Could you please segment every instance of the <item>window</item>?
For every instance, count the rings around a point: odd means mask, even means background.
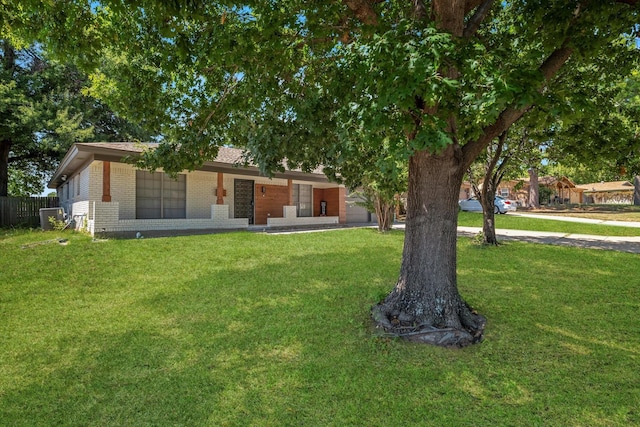
[[[504,198],[508,198],[510,193],[509,190],[509,188],[500,188],[500,196]]]
[[[293,187],[293,202],[297,209],[297,217],[312,217],[312,185],[294,184]]]
[[[186,218],[186,175],[182,174],[177,176],[176,180],[170,178],[167,174],[159,172],[152,173],[152,172],[138,170],[136,173],[136,219],[159,219]]]

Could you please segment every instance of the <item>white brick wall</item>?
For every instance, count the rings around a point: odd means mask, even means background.
[[[111,201],[119,203],[119,213],[121,219],[135,219],[136,195],[136,171],[133,166],[126,164],[112,162],[110,168],[110,185]],[[100,188],[100,192],[98,196],[95,200],[102,200],[102,188]],[[100,167],[100,179],[102,182],[102,164]]]
[[[187,198],[186,215],[188,219],[195,219],[199,218],[204,219],[211,218],[211,205],[216,204],[217,173],[197,171],[194,171],[187,174],[186,178],[187,190]]]
[[[257,184],[287,186],[287,179],[270,179],[266,177],[249,177],[241,175],[224,174],[224,188],[227,193],[223,205],[216,205],[217,174],[212,172],[196,171],[187,173],[187,219],[135,219],[136,189],[136,174],[133,165],[111,162],[111,202],[102,202],[102,194],[103,162],[94,160],[57,190],[62,204],[67,212],[72,212],[78,229],[85,227],[91,234],[104,232],[109,233],[161,230],[234,229],[245,229],[249,226],[247,218],[233,219],[234,179],[251,179]],[[296,206],[283,206],[284,218],[269,218],[267,226],[338,224],[338,217],[296,217]],[[294,181],[299,184],[305,181]]]
[[[247,228],[249,224],[247,218],[231,218],[229,215],[229,205],[215,205],[211,205],[211,217],[214,224],[214,228]]]
[[[337,224],[339,223],[339,217],[335,216],[311,217],[297,217],[297,210],[296,206],[283,206],[283,218],[267,218],[267,226],[293,226],[314,225]]]
[[[89,169],[90,176],[89,181],[89,195],[88,200],[101,200],[102,194],[102,161],[95,161],[90,164]]]
[[[88,217],[90,201],[84,201],[74,202],[71,206],[72,217],[75,222],[75,229],[83,231],[89,231]]]
[[[245,218],[237,219],[229,218],[227,205],[210,205],[210,218],[190,219],[119,219],[119,212],[120,208],[118,202],[108,202],[95,201],[86,203],[86,215],[89,232],[93,235],[97,233],[140,232],[154,230],[187,230],[210,229],[247,229],[249,220]]]
[[[228,174],[224,174],[223,181],[224,188],[226,191],[226,197],[224,197],[224,204],[229,206],[229,217],[232,218],[234,217],[234,180],[236,176]]]

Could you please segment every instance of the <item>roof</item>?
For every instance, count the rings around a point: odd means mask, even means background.
[[[563,176],[559,178],[558,178],[554,184],[557,187],[572,188],[576,188],[577,186],[568,178],[564,176]]]
[[[147,150],[152,150],[158,147],[161,144],[146,142],[148,143],[134,142],[103,142],[99,143],[79,143],[75,145],[87,147],[94,147],[98,149],[108,148],[109,150],[122,152],[126,155],[131,155],[137,153],[141,153]],[[242,156],[243,150],[235,148],[228,147],[219,147],[218,154],[214,161],[217,162],[232,164],[238,164],[242,163]]]
[[[553,176],[542,176],[538,177],[538,185],[551,186],[555,185],[559,182],[567,183],[565,184],[570,187],[573,185],[575,186],[572,181],[565,177],[562,177],[559,179]],[[527,185],[530,185],[530,177],[524,177],[522,178],[514,179],[507,181],[516,183],[518,182],[522,182]]]
[[[602,192],[625,191],[634,191],[634,186],[631,182],[627,181],[618,181],[606,182],[602,182],[592,183],[578,185],[577,187],[584,189],[584,192]]]
[[[136,156],[147,150],[152,150],[158,147],[160,143],[120,142],[102,142],[100,143],[77,143],[72,145],[56,170],[48,184],[49,188],[55,189],[65,181],[67,176],[71,176],[90,162],[96,160],[102,161],[121,162],[127,157]],[[205,162],[202,167],[196,168],[199,170],[257,176],[262,175],[256,165],[244,165],[242,149],[221,146],[218,151],[218,155],[215,160]],[[321,182],[329,182],[320,167],[315,170],[307,173],[299,169],[293,170],[288,170],[283,173],[275,173],[274,178],[294,179]]]

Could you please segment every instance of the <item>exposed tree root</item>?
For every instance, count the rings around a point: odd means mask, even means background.
[[[461,316],[461,321],[463,325],[461,328],[437,328],[430,324],[404,325],[396,318],[389,319],[382,305],[377,305],[372,308],[372,316],[376,326],[379,330],[383,331],[382,335],[386,336],[402,338],[412,342],[416,342],[451,348],[459,348],[474,344],[481,341],[486,323],[486,318],[470,310],[464,312]]]

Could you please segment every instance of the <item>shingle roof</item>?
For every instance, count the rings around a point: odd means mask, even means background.
[[[155,148],[160,144],[156,143],[127,142],[95,142],[93,143],[79,143],[76,145],[82,146],[95,147],[99,148],[104,147],[115,150],[133,152],[141,152],[148,148]]]
[[[99,142],[97,143],[78,143],[78,145],[90,147],[102,148],[133,153],[141,153],[146,150],[158,148],[159,143],[123,142]],[[219,147],[218,155],[214,161],[222,163],[233,164],[240,163],[242,160],[242,150],[240,149],[222,146],[224,147]]]
[[[122,142],[96,142],[92,143],[75,143],[67,153],[48,184],[49,188],[56,188],[66,175],[71,175],[87,161],[93,158],[111,161],[118,161],[127,156],[139,154],[146,150],[152,150],[158,147],[160,143]],[[257,167],[251,164],[245,165],[243,158],[243,149],[222,146],[219,150],[215,160],[205,162],[202,170],[219,171],[237,170],[235,166],[242,166],[244,173],[254,176],[261,175]],[[283,173],[275,173],[274,177],[308,180],[320,182],[327,182],[328,178],[324,174],[321,166],[310,172],[304,172],[299,169],[289,169]]]
[[[602,182],[583,184],[577,186],[578,188],[582,188],[586,192],[598,192],[621,191],[631,191],[634,189],[634,185],[628,181],[614,181],[612,182]]]

